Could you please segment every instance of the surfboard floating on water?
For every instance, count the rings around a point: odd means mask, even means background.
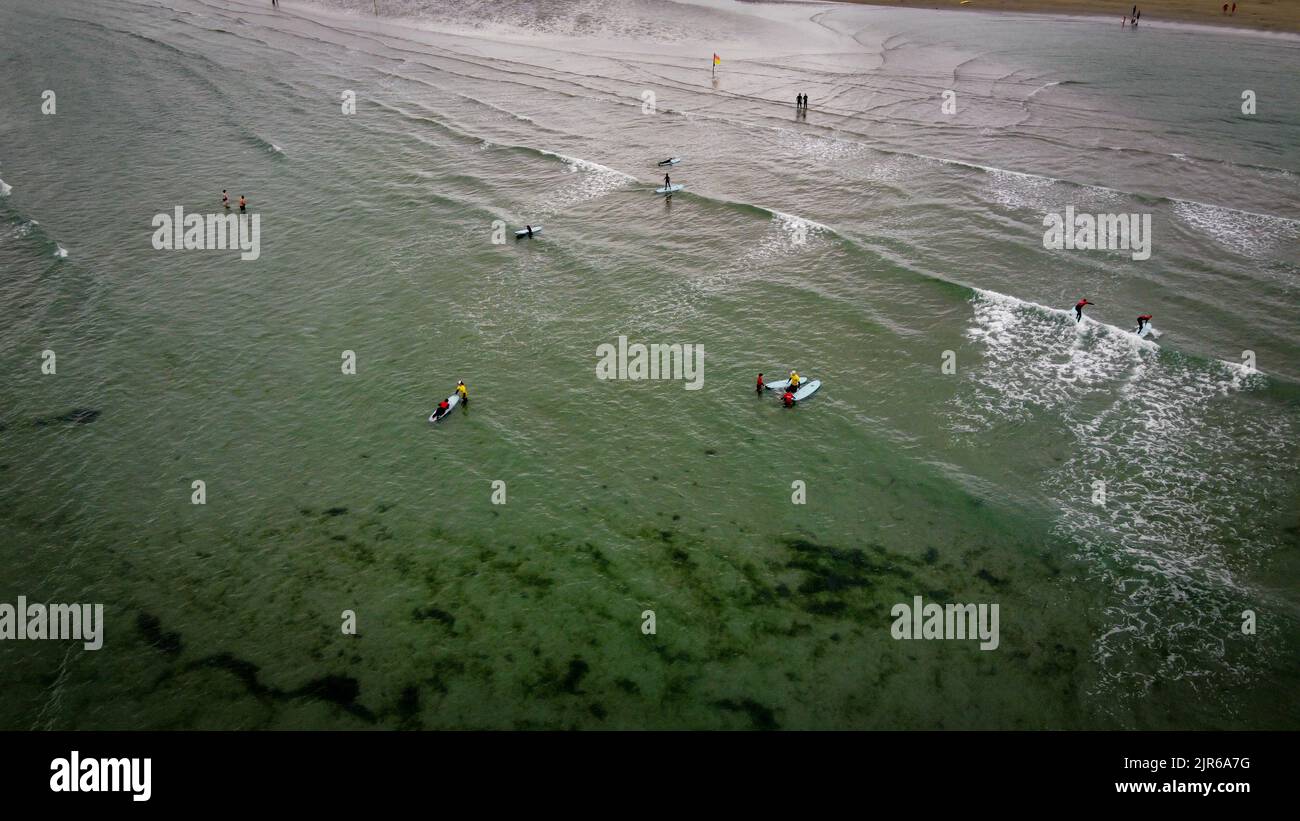
[[[520,238],[530,236],[527,228],[523,229],[515,230],[515,237]],[[539,234],[542,230],[542,226],[532,226],[532,234],[534,235]]]
[[[656,164],[659,166],[671,166],[681,163],[681,157],[673,157],[667,160],[660,161]]]
[[[810,380],[805,378],[800,380],[800,387],[794,394],[795,401],[800,401],[809,397],[813,394],[820,388],[821,384],[820,380]],[[783,392],[789,385],[789,380],[785,379],[770,383],[765,383],[765,388],[779,392]]]
[[[447,398],[448,407],[445,411],[441,409],[437,409],[429,416],[428,421],[433,424],[446,418],[451,412],[460,402],[460,398],[458,394],[454,394]]]
[[[673,193],[683,189],[685,185],[679,184],[675,184],[668,187],[661,187],[655,190],[655,193],[663,195]]]

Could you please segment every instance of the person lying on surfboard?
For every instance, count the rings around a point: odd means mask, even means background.
[[[1095,305],[1091,303],[1085,298],[1078,301],[1075,306],[1076,316],[1076,322],[1081,321],[1083,308],[1088,305]]]
[[[1137,319],[1138,326],[1136,332],[1140,334],[1147,323],[1152,319],[1152,315],[1139,315]]]
[[[674,158],[670,158],[663,160],[658,163],[659,166],[671,165]]]
[[[444,399],[439,402],[435,416],[435,418],[440,418],[448,412],[450,408],[449,403],[447,399]]]
[[[468,401],[467,388],[463,382],[463,380],[458,380],[456,388],[456,393],[460,396],[462,404],[467,404]]]

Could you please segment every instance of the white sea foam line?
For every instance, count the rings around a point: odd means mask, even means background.
[[[1067,414],[1067,426],[1076,444],[1069,461],[1046,480],[1061,508],[1056,534],[1077,544],[1087,566],[1120,596],[1105,614],[1114,623],[1096,641],[1093,655],[1103,673],[1096,689],[1107,709],[1122,709],[1124,699],[1139,698],[1131,684],[1156,679],[1232,679],[1249,673],[1250,664],[1234,667],[1224,662],[1223,625],[1240,597],[1255,595],[1242,589],[1222,546],[1242,542],[1257,552],[1265,552],[1270,537],[1255,510],[1266,508],[1266,483],[1268,466],[1287,464],[1286,450],[1293,437],[1286,420],[1236,415],[1216,404],[1224,394],[1247,387],[1256,376],[1237,363],[1198,363],[1183,358],[1161,359],[1134,345],[1144,341],[1122,331],[1096,338],[1112,342],[1107,355],[1132,362],[1131,372],[1117,386],[1115,401],[1098,415],[1070,420],[1073,397],[1040,378],[1041,352],[1033,346],[1057,332],[1054,344],[1060,345],[1060,315],[1073,324],[1072,312],[1029,303],[993,292],[979,291],[975,300],[975,323],[967,336],[985,343],[990,363],[983,370],[999,369],[1000,378],[980,377],[977,382],[1021,393],[984,409],[1005,418],[1018,402],[1057,406]],[[1092,480],[1107,481],[1108,505],[1091,505]],[[1086,328],[1079,328],[1071,349],[1081,349],[1088,341]],[[970,404],[957,401],[958,412],[970,412]],[[1151,671],[1139,669],[1158,654]],[[1242,444],[1255,451],[1243,459]],[[1116,373],[1096,381],[1104,387]],[[1259,641],[1261,658],[1269,653]]]
[[[1063,507],[1057,532],[1077,543],[1096,574],[1122,594],[1120,602],[1106,611],[1131,642],[1148,651],[1161,649],[1166,656],[1157,663],[1156,674],[1164,678],[1213,675],[1219,666],[1216,659],[1197,650],[1224,633],[1222,617],[1205,615],[1228,610],[1235,601],[1255,595],[1240,586],[1221,545],[1225,538],[1261,549],[1266,534],[1241,532],[1241,524],[1260,520],[1252,514],[1262,501],[1250,493],[1251,478],[1266,479],[1253,471],[1282,455],[1289,434],[1253,418],[1231,420],[1241,430],[1227,431],[1211,417],[1212,403],[1231,385],[1238,384],[1240,373],[1226,367],[1218,374],[1183,363],[1171,365],[1144,368],[1107,413],[1075,425],[1077,453],[1053,479]],[[1115,628],[1099,639],[1095,652],[1106,673],[1098,687],[1102,692],[1127,678],[1131,656],[1108,645]],[[1088,488],[1099,477],[1107,482],[1108,504],[1102,509],[1091,506]],[[1241,457],[1242,442],[1259,449],[1253,461]]]

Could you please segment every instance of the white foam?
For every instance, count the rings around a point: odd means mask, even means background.
[[[545,155],[557,158],[565,165],[567,171],[578,177],[572,181],[548,190],[542,200],[527,208],[527,212],[534,215],[538,220],[583,203],[605,196],[610,193],[638,182],[635,177],[617,170],[585,159],[570,157],[542,150]]]
[[[1055,308],[980,289],[973,300],[973,322],[966,335],[982,346],[983,362],[966,368],[966,381],[954,401],[954,428],[963,433],[1023,424],[1059,426],[1070,450],[1061,465],[1045,474],[1045,487],[1059,511],[1053,533],[1074,551],[1086,573],[1111,591],[1092,654],[1099,670],[1093,694],[1104,709],[1123,718],[1153,680],[1206,680],[1216,693],[1227,694],[1252,667],[1247,656],[1276,644],[1256,641],[1233,651],[1247,662],[1236,666],[1225,661],[1225,640],[1242,601],[1260,598],[1241,581],[1241,564],[1272,553],[1279,538],[1267,516],[1260,516],[1286,494],[1296,423],[1284,408],[1261,405],[1244,414],[1235,396],[1264,384],[1266,377],[1240,364],[1167,353],[1131,332],[1087,318],[1076,324],[1072,310]],[[1105,483],[1106,504],[1093,503],[1097,480]]]
[[[1236,253],[1254,257],[1269,256],[1294,243],[1300,236],[1300,222],[1282,217],[1255,213],[1189,201],[1176,201],[1173,208],[1174,215],[1197,231],[1209,237],[1220,245]]]

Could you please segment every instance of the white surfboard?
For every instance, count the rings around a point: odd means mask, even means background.
[[[806,381],[801,383],[801,387],[794,393],[794,399],[796,402],[805,400],[819,390],[821,384],[821,380]]]
[[[806,398],[814,393],[820,388],[821,384],[820,380],[811,380],[803,377],[800,381],[800,387],[795,391],[794,396],[795,400],[799,401]],[[765,388],[779,392],[783,392],[789,386],[789,380],[787,379],[765,384]]]
[[[430,415],[428,421],[432,423],[440,421],[450,415],[451,411],[459,404],[460,400],[459,394],[454,394],[447,398],[448,408],[444,411],[437,409]]]
[[[514,231],[517,238],[527,237],[529,233],[527,228]],[[532,234],[535,235],[539,234],[542,230],[542,226],[538,225],[536,226],[532,226]]]
[[[679,184],[675,184],[669,187],[661,187],[655,190],[655,193],[662,195],[674,193],[683,189],[685,185]]]

